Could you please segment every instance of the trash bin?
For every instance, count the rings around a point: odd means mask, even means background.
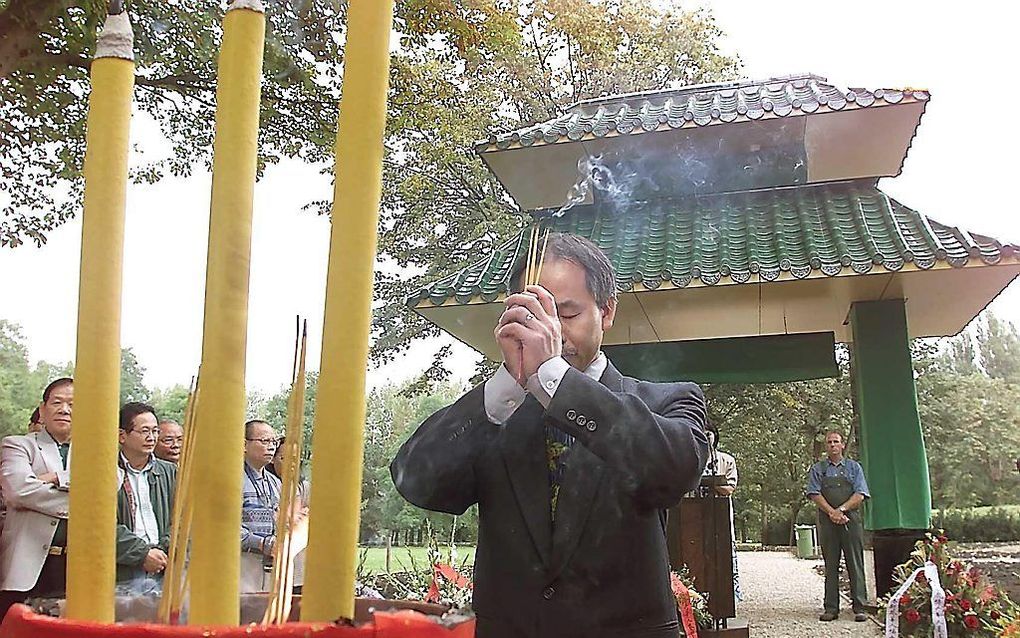
[[[797,551],[797,557],[803,559],[813,558],[815,555],[814,543],[815,525],[796,525]]]

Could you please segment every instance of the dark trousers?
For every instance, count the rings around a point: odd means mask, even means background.
[[[820,512],[818,519],[819,538],[821,545],[825,568],[825,583],[824,610],[838,613],[840,605],[839,588],[840,556],[844,557],[847,567],[850,583],[852,606],[855,612],[864,611],[864,604],[867,597],[864,570],[863,549],[863,527],[859,512],[852,512],[849,517],[850,521],[845,525],[834,525],[825,514]]]
[[[32,597],[59,597],[65,595],[66,585],[66,555],[47,557],[35,586],[27,591],[0,591],[0,620],[4,617],[11,606],[17,603],[22,603]]]

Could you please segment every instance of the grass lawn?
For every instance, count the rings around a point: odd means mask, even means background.
[[[427,567],[427,551],[425,547],[413,547],[400,546],[391,548],[391,571],[406,571],[412,569],[412,559],[419,570]],[[386,572],[385,547],[361,547],[359,551],[359,561],[361,553],[365,555],[364,567],[362,569],[363,574],[377,574]],[[465,560],[468,566],[472,565],[475,548],[471,546],[457,546],[457,553],[454,559],[454,567],[459,569]],[[441,548],[444,561],[447,557],[447,548]]]

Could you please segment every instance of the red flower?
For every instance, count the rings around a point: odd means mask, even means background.
[[[920,615],[918,611],[914,609],[908,609],[905,613],[905,617],[907,621],[911,623],[917,623],[920,619]]]
[[[907,594],[903,594],[899,600],[899,604],[904,607],[909,605],[912,601],[911,597]]]
[[[981,625],[976,615],[970,614],[964,617],[964,622],[965,626],[969,629],[976,629]]]
[[[961,598],[959,604],[961,608],[965,611],[969,611],[972,606],[971,601],[965,598]]]
[[[948,540],[947,536],[943,534],[938,536],[938,540],[943,543],[947,542]]]
[[[996,610],[992,610],[990,613],[990,617],[994,620],[998,620],[1000,618],[1001,614]]]

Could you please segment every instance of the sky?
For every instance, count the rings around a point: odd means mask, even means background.
[[[882,180],[881,187],[900,202],[939,221],[1020,244],[1020,221],[1016,201],[1016,150],[1020,137],[1011,108],[1020,103],[1020,83],[1007,79],[1015,73],[1016,9],[1005,3],[980,2],[946,5],[908,1],[806,2],[761,3],[738,0],[707,1],[685,5],[711,8],[724,35],[723,50],[741,56],[744,76],[755,79],[806,72],[820,74],[839,86],[927,88],[932,96],[900,177]],[[132,348],[146,369],[145,383],[151,388],[188,383],[200,360],[210,176],[201,170],[191,177],[128,188],[121,344]],[[271,394],[285,385],[291,372],[294,316],[299,313],[310,321],[309,368],[318,368],[329,237],[329,220],[300,210],[308,200],[331,198],[331,181],[314,167],[285,161],[269,169],[255,190],[246,377],[249,389]],[[32,360],[59,362],[74,359],[81,224],[76,220],[51,233],[47,244],[0,250],[0,317],[21,324]],[[401,361],[369,372],[369,386],[410,378],[426,367],[442,339],[416,345]],[[1015,282],[990,307],[997,314],[1020,324],[1020,289]],[[468,378],[477,355],[458,343],[449,364],[457,378]],[[134,141],[159,149],[160,132],[136,117],[132,131]]]

